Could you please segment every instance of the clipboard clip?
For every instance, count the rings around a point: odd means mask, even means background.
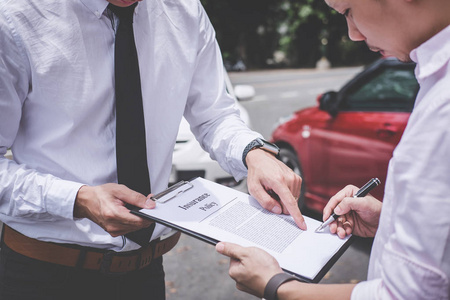
[[[185,192],[194,187],[192,183],[188,181],[180,181],[162,192],[155,195],[151,197],[152,200],[159,203],[164,203],[176,197],[180,194]]]

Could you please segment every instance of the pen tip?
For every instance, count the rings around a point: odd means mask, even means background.
[[[320,232],[322,230],[323,226],[321,225],[314,231],[316,232]]]

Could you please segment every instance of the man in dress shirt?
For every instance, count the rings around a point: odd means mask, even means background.
[[[331,198],[324,210],[323,220],[327,219],[333,211],[342,217],[330,225],[330,230],[342,237],[351,234],[366,237],[375,237],[369,265],[368,280],[357,284],[315,285],[292,281],[280,285],[278,290],[269,288],[280,299],[450,299],[450,217],[450,108],[450,2],[446,0],[423,1],[419,0],[325,0],[329,5],[347,18],[349,37],[355,41],[364,41],[374,51],[393,56],[405,61],[413,60],[417,65],[415,72],[421,88],[404,134],[390,161],[383,203],[370,196],[356,199],[351,197],[358,189],[354,186],[348,186]],[[231,257],[230,275],[237,281],[237,288],[261,297],[267,283],[276,274],[282,272],[277,262],[267,252],[254,248],[244,248],[236,245],[221,243],[216,246],[219,252]]]
[[[251,150],[243,160],[244,148],[261,135],[248,129],[240,117],[234,101],[226,92],[222,60],[213,29],[199,1],[75,0],[3,0],[0,4],[0,220],[5,223],[0,263],[0,299],[165,299],[164,276],[161,255],[175,244],[163,244],[157,239],[170,230],[157,224],[153,232],[151,247],[141,247],[123,235],[155,224],[130,214],[125,204],[152,209],[155,204],[148,197],[117,183],[115,139],[114,43],[117,18],[107,7],[109,3],[125,8],[137,2],[133,25],[140,70],[147,145],[147,156],[152,194],[166,189],[171,169],[171,158],[181,118],[185,116],[204,149],[238,180],[248,175],[248,189],[265,208],[276,213],[290,213],[301,228],[307,229],[296,202],[300,193],[301,179],[271,154],[261,149]],[[3,158],[8,148],[13,149],[14,161]],[[282,202],[277,202],[268,193],[269,189],[278,194]]]

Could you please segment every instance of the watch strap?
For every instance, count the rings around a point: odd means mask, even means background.
[[[258,139],[254,139],[256,140],[252,140],[244,149],[242,157],[242,160],[245,167],[248,168],[247,164],[246,163],[246,157],[249,151],[250,151],[256,147],[261,146],[260,141],[259,143]]]
[[[269,300],[278,300],[277,291],[278,289],[283,283],[294,280],[298,280],[295,277],[289,274],[285,273],[279,273],[275,275],[268,281],[268,282],[265,288],[264,293],[264,299]]]

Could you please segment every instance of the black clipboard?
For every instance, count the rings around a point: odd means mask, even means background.
[[[351,236],[339,249],[323,266],[314,278],[309,278],[285,268],[282,268],[285,272],[291,274],[301,281],[311,283],[318,283],[332,267],[353,242],[356,237]],[[166,226],[198,239],[214,246],[221,241],[210,236],[199,233],[166,220],[155,217],[142,212],[138,209],[132,209],[131,213],[147,219],[149,219]],[[164,191],[153,196],[151,199],[157,203],[165,203],[188,191],[194,187],[192,181],[198,178],[197,177],[187,181],[181,181],[173,185]]]

